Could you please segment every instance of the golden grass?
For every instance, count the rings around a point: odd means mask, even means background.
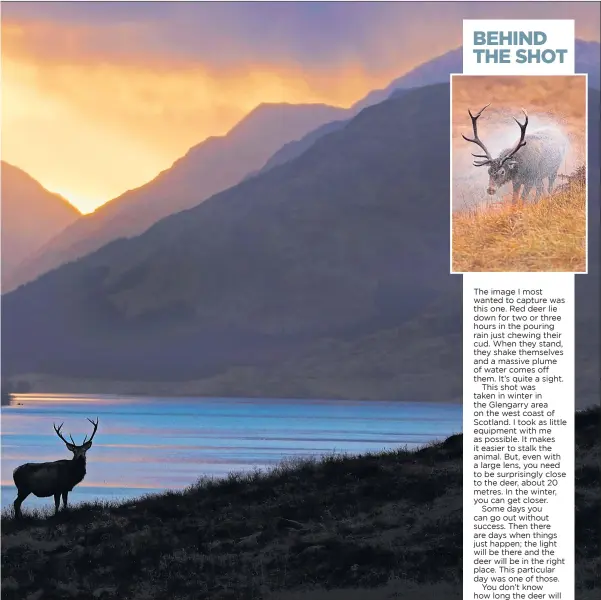
[[[579,182],[538,201],[514,206],[509,201],[483,209],[470,209],[453,213],[453,271],[458,272],[477,272],[485,271],[508,272],[586,272],[586,188]]]

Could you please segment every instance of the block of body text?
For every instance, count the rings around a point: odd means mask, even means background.
[[[573,600],[574,594],[574,274],[553,273],[511,274],[464,274],[463,322],[464,538],[464,600]]]

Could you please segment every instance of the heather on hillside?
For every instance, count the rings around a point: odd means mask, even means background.
[[[86,504],[55,517],[24,510],[25,520],[17,523],[8,512],[2,521],[2,595],[5,600],[111,599],[322,600],[380,600],[398,597],[413,599],[461,598],[462,580],[462,435],[454,435],[443,442],[414,451],[397,450],[359,456],[331,456],[319,461],[300,461],[282,464],[270,472],[235,475],[220,481],[204,480],[184,491],[152,496],[121,504]],[[576,413],[576,599],[587,600],[596,597],[600,586],[599,511],[599,407]]]

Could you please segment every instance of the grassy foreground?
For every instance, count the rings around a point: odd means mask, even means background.
[[[399,450],[355,457],[333,456],[320,461],[285,462],[266,474],[232,475],[225,481],[205,480],[180,493],[167,493],[117,505],[82,505],[55,518],[25,510],[25,521],[18,523],[6,512],[2,521],[2,600],[106,599],[135,600],[157,599],[376,600],[391,598],[423,599],[460,598],[462,570],[462,435],[457,435],[414,452]],[[576,576],[579,600],[596,597],[600,583],[599,518],[599,408],[577,413],[576,528],[577,565]]]
[[[568,182],[550,196],[542,198],[539,202],[529,202],[513,206],[510,201],[491,206],[485,209],[474,209],[459,211],[453,215],[453,270],[457,272],[491,271],[526,272],[552,271],[565,272],[584,272],[586,268],[585,244],[586,240],[586,184],[584,166],[568,178]]]

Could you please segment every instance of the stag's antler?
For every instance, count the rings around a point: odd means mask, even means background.
[[[94,429],[92,435],[88,441],[89,442],[91,442],[97,430],[99,421],[98,416],[95,422],[88,418],[87,420],[93,425]],[[87,433],[86,436],[82,445],[86,443],[87,437]]]
[[[68,445],[78,446],[73,439],[71,434],[69,434],[71,442],[65,439],[61,433],[61,430],[64,424],[65,423],[61,423],[61,425],[57,428],[55,424],[53,424],[54,429],[56,433],[63,442]],[[87,440],[87,433],[82,444],[82,446],[87,443],[85,441],[91,442],[97,430],[98,426],[98,418],[95,422],[88,418],[88,420],[94,427],[94,429],[90,440]]]
[[[56,433],[59,437],[64,443],[70,445],[72,442],[72,445],[76,445],[71,436],[71,442],[70,442],[63,437],[61,433],[61,430],[64,424],[64,422],[57,428],[55,424],[53,422],[53,427]]]
[[[480,147],[484,151],[485,155],[472,154],[473,157],[485,159],[481,161],[474,161],[474,166],[482,166],[490,163],[493,159],[483,142],[479,139],[477,131],[477,120],[485,109],[491,104],[489,103],[484,107],[474,116],[468,108],[468,112],[472,121],[474,136],[473,140],[462,134],[462,136],[466,141],[474,143]]]
[[[529,121],[528,120],[528,116],[526,110],[522,108],[525,118],[525,121],[522,125],[514,116],[514,119],[520,128],[521,134],[520,139],[514,149],[501,161],[501,166],[510,158],[521,148],[526,145],[527,142],[524,140],[527,126]]]

